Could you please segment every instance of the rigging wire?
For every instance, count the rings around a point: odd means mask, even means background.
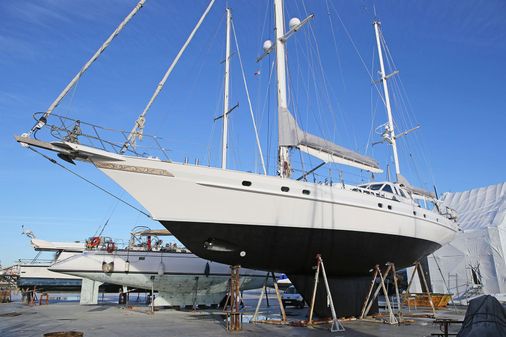
[[[337,10],[334,6],[333,2],[331,2],[331,5],[334,12],[338,18],[346,34],[352,45],[362,64],[375,88],[382,99],[384,104],[386,105],[386,103],[382,95],[380,90],[376,84],[375,80],[368,68],[353,39],[344,22],[337,11]]]
[[[328,2],[328,0],[325,0],[326,7],[327,11],[327,15],[328,17],[331,30],[332,37],[333,39],[333,43],[336,54],[338,66],[343,87],[344,88],[346,89],[346,85],[344,81],[344,77],[343,72],[341,59],[339,55],[339,52],[336,39],[334,26],[331,15],[330,8]]]
[[[151,216],[147,213],[126,201],[117,196],[111,192],[102,187],[74,171],[73,171],[60,163],[54,159],[44,154],[30,146],[28,146],[28,150],[29,149],[45,158],[54,164],[60,167],[70,173],[87,182],[93,186],[104,192],[109,195],[128,206],[134,209],[143,214],[147,217],[151,219]]]
[[[254,115],[251,101],[247,84],[243,65],[239,47],[236,34],[235,26],[233,20],[231,20],[231,24],[235,43],[240,66],[244,85],[247,97],[248,105],[252,121],[256,139],[258,150],[260,157],[263,171],[265,176],[267,173],[263,156],[262,151],[260,144],[258,132]]]
[[[328,111],[332,119],[334,131],[336,127],[335,113],[332,104],[331,96],[329,90],[330,85],[324,70],[319,44],[311,22],[308,24],[309,28],[305,33],[307,39],[306,42],[308,46],[309,54],[311,57],[311,61],[310,66],[314,66],[311,63],[316,63],[318,67],[319,73],[322,79],[321,83],[323,88],[324,93],[323,97],[326,102]],[[312,76],[315,93],[321,92],[320,88],[317,81],[317,73],[313,67],[312,68]],[[328,135],[328,130],[324,130],[320,124],[320,129],[324,138],[328,139],[333,138]],[[318,111],[321,122],[325,121],[322,116],[322,107],[318,99]],[[309,15],[304,0],[302,4],[305,16]],[[311,48],[310,43],[312,39],[314,48]],[[353,139],[356,145],[356,138],[353,134]],[[342,116],[344,124],[348,124],[344,120],[343,114]],[[344,130],[347,134],[347,129]],[[349,133],[347,138],[350,138]]]

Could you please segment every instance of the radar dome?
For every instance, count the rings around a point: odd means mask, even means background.
[[[289,22],[289,28],[292,29],[301,23],[300,19],[296,17],[292,18],[291,18]]]
[[[266,53],[272,46],[272,41],[270,40],[266,40],[263,44],[263,48]]]

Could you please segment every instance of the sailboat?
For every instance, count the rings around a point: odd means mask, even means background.
[[[225,158],[221,168],[175,162],[137,155],[135,142],[143,136],[145,113],[156,96],[154,95],[128,135],[126,142],[120,145],[100,139],[99,146],[84,145],[82,141],[88,136],[97,139],[95,134],[82,132],[83,123],[68,126],[68,120],[53,129],[61,130],[65,136],[51,142],[36,139],[34,134],[51,126],[48,119],[65,94],[65,90],[28,132],[16,138],[22,145],[33,149],[37,147],[57,152],[59,157],[71,162],[78,160],[91,163],[122,187],[148,211],[151,217],[161,223],[195,254],[203,258],[226,264],[285,273],[308,302],[312,298],[315,258],[318,253],[327,261],[326,269],[338,316],[358,315],[370,283],[369,271],[374,265],[392,262],[399,268],[406,267],[450,241],[458,230],[454,211],[441,205],[433,194],[414,187],[401,175],[387,81],[389,77],[385,72],[380,41],[380,22],[374,22],[388,121],[383,138],[391,145],[396,169],[396,181],[373,182],[360,185],[311,183],[302,178],[291,179],[291,151],[299,150],[320,159],[325,163],[338,163],[374,173],[382,172],[377,161],[302,130],[288,108],[286,50],[287,41],[313,19],[312,15],[303,20],[291,19],[286,31],[283,0],[274,0],[275,24],[275,42],[265,41],[264,55],[275,53],[276,59],[278,126],[278,175],[272,176],[227,169]],[[326,291],[319,291],[315,310],[320,316],[328,313]],[[190,40],[213,4],[212,0],[190,35]],[[120,31],[116,30],[94,56],[98,56]],[[154,93],[159,92],[173,67],[173,63]],[[79,78],[92,62],[93,57],[73,79]],[[224,123],[229,109],[225,98]],[[180,58],[189,39],[175,58]],[[223,149],[225,154],[227,142],[224,134]],[[429,200],[435,207],[424,207]],[[229,50],[227,46],[226,67],[229,59]],[[142,0],[133,11],[144,5]],[[227,42],[231,39],[228,28]],[[232,17],[227,14],[228,25]]]
[[[161,238],[172,235],[166,230],[152,230],[141,227],[135,227],[131,234],[131,239],[126,247],[122,247],[113,241],[102,238],[96,247],[89,247],[82,253],[58,261],[49,267],[50,271],[83,278],[83,284],[87,282],[97,288],[95,302],[98,298],[98,286],[103,283],[112,284],[124,287],[157,291],[153,306],[179,306],[218,305],[226,296],[230,278],[230,270],[229,266],[199,258],[183,247],[173,244],[162,244]],[[241,290],[250,290],[262,287],[266,281],[270,287],[273,281],[266,280],[266,272],[248,269],[243,269],[240,281]],[[88,280],[97,281],[93,283]]]

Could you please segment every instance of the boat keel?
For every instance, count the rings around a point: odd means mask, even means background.
[[[337,317],[360,317],[362,307],[369,290],[371,283],[371,276],[351,276],[349,277],[328,277],[328,282],[334,304]],[[303,297],[307,304],[311,306],[311,301],[313,292],[315,279],[314,275],[293,275],[289,274],[288,277],[297,290]],[[331,317],[331,310],[328,305],[327,294],[323,278],[320,275],[317,290],[314,309],[314,313],[320,318],[326,318]],[[369,313],[373,314],[378,312],[378,304],[376,299]]]

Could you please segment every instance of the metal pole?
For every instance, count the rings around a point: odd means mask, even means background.
[[[119,35],[119,34],[126,25],[133,17],[143,6],[146,0],[140,0],[134,8],[125,18],[118,26],[116,29],[108,38],[88,61],[74,77],[63,90],[60,94],[52,103],[47,110],[39,120],[40,121],[45,121],[53,111],[61,102],[63,99],[74,86],[80,78],[87,70],[91,66],[94,61],[96,61],[101,54],[110,44],[115,37]],[[33,133],[37,128],[38,122],[30,131],[27,136]]]
[[[396,273],[395,264],[391,263],[388,263],[392,266],[392,270],[394,281],[394,285],[396,293],[398,309],[398,316],[399,322],[402,321],[402,309],[401,302],[398,285],[398,279]]]
[[[320,268],[320,261],[317,257],[317,266],[315,276],[313,292],[311,302],[310,311],[309,316],[308,325],[311,325],[312,324],[312,320],[316,295],[318,283]]]
[[[281,109],[287,109],[287,96],[286,73],[286,61],[285,63],[286,56],[285,45],[282,39],[285,34],[285,26],[283,8],[283,0],[274,0],[275,18],[275,32],[276,60],[277,82],[278,116],[278,129],[282,126],[285,121],[280,120],[281,116]],[[279,146],[279,153],[278,170],[281,177],[286,178],[290,178],[290,166],[289,149],[285,146]]]
[[[286,322],[286,314],[282,301],[279,291],[279,290],[274,273],[273,272],[271,273],[275,290],[279,305],[280,305],[280,307],[282,318],[282,322]]]
[[[151,276],[152,280],[151,295],[151,312],[154,313],[154,276]]]
[[[365,313],[368,303],[369,305],[369,300],[372,293],[377,276],[378,272],[376,268],[375,267],[370,289],[369,287],[369,291],[365,301],[363,305],[360,318],[362,319],[365,318]]]
[[[319,261],[320,260],[324,282],[326,289],[328,298],[330,303],[329,302],[330,305],[333,321],[337,321],[337,316],[335,310],[331,292],[330,289],[326,275],[324,264],[321,258],[321,256],[318,256]]]
[[[435,308],[433,303],[431,294],[429,290],[427,282],[424,274],[422,265],[418,262],[417,261],[417,265],[419,268],[419,274],[423,275],[422,276],[422,278],[426,291],[433,313],[434,317],[436,316]]]
[[[226,32],[226,45],[225,68],[224,93],[223,124],[222,154],[222,169],[226,169],[227,161],[228,135],[228,123],[229,101],[229,92],[230,58],[230,41],[231,19],[231,11],[229,7],[226,10],[227,19]]]
[[[389,139],[392,146],[397,179],[400,174],[400,169],[398,157],[394,127],[393,121],[390,101],[388,88],[387,81],[387,76],[385,72],[384,64],[381,46],[380,37],[380,22],[376,20],[373,24],[375,29],[376,38],[379,60],[380,64],[381,80],[383,84],[384,93],[385,97],[385,102],[387,111],[388,119],[388,127]]]
[[[369,312],[373,302],[376,298],[378,296],[379,292],[381,289],[381,285],[382,284],[378,285],[375,292],[374,293],[373,297],[371,298],[369,303],[364,314],[364,317],[366,317],[368,313]],[[377,268],[379,274],[381,275],[381,272],[378,265],[376,265],[375,268]],[[383,273],[383,278],[386,277],[387,273]]]
[[[267,273],[265,278],[264,283],[262,287],[261,293],[258,300],[255,312],[251,320],[251,322],[252,322],[256,321],[259,311],[261,303],[263,297],[267,286],[267,282],[269,275],[269,273]]]
[[[383,291],[389,313],[389,324],[397,324],[398,322],[393,313],[393,312],[389,298],[387,289],[386,289],[384,280],[385,280],[380,270],[379,271],[379,266],[376,266],[379,272],[381,283],[381,287]],[[391,266],[388,266],[386,271],[385,273],[385,277],[390,272]]]
[[[162,79],[157,86],[151,98],[141,114],[138,119],[137,119],[133,128],[129,135],[127,140],[120,151],[120,153],[124,153],[129,146],[134,146],[136,138],[142,139],[143,128],[145,121],[145,116],[156,98],[162,89],[166,81],[177,63],[191,41],[207,15],[211,9],[215,1],[216,0],[211,0],[206,9],[202,15],[182,47],[179,51],[165,74]]]

